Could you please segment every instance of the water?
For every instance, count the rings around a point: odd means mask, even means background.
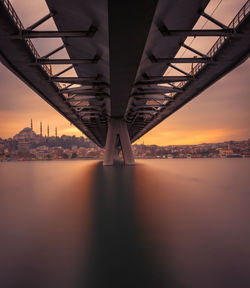
[[[55,288],[144,287],[172,287],[197,288],[250,287],[250,212],[249,173],[250,159],[167,159],[165,160],[138,160],[136,167],[103,167],[99,161],[59,161],[37,162],[16,162],[0,163],[0,178],[1,184],[0,207],[0,287],[9,288],[22,287]]]

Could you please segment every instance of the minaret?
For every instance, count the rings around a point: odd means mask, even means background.
[[[32,117],[31,120],[31,129],[33,132],[33,126]]]
[[[42,122],[40,122],[40,135],[42,138]]]
[[[57,127],[55,127],[55,136],[57,139]]]
[[[47,137],[49,137],[49,124],[47,127]]]

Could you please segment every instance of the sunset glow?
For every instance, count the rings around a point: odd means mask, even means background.
[[[214,142],[230,140],[237,140],[248,139],[250,136],[250,130],[249,125],[250,121],[249,110],[250,106],[249,95],[249,74],[250,62],[249,60],[230,73],[189,103],[187,104],[137,141],[137,143],[156,144],[162,146],[172,144],[197,144],[203,142]],[[29,126],[31,117],[34,123],[34,131],[38,133],[40,121],[43,123],[45,133],[45,127],[50,126],[51,135],[54,135],[55,127],[57,127],[59,136],[63,134],[81,136],[83,133],[73,126],[62,116],[51,107],[42,99],[2,65],[1,64],[0,69],[1,102],[0,109],[0,137],[5,138],[11,137],[25,127]],[[32,4],[28,1],[19,1],[11,0],[12,3],[23,23],[26,26],[40,18],[48,12],[45,1],[40,0],[32,2]],[[239,1],[231,0],[229,1],[223,1],[218,10],[216,10],[214,16],[224,23],[228,23],[246,1]],[[44,47],[44,43],[39,40],[34,40],[34,43],[39,53],[43,54],[53,46],[57,46],[59,40],[53,40],[49,39]],[[199,50],[206,52],[212,43],[208,45],[196,38],[194,47]],[[214,10],[219,1],[212,0],[206,9],[209,13]],[[50,20],[41,26],[43,29],[48,28],[54,28],[54,23]],[[197,26],[204,26],[204,19],[197,22]],[[66,76],[73,76],[75,72],[68,72]],[[52,69],[62,69],[61,67]],[[50,41],[58,41],[53,43]]]

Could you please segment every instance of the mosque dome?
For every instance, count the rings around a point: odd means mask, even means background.
[[[37,136],[35,132],[30,128],[29,127],[25,127],[25,128],[21,130],[18,134],[14,136],[14,139],[18,140],[18,139],[22,138],[22,139],[24,138],[31,139],[36,137]]]

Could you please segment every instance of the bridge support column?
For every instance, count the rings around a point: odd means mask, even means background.
[[[115,150],[114,155],[114,159],[115,161],[119,161],[119,156],[121,149],[121,147],[116,147]]]
[[[134,165],[134,159],[133,157],[131,144],[130,140],[126,123],[123,119],[114,119],[110,118],[106,142],[104,158],[103,165],[113,165],[114,159],[118,158],[119,152],[119,148],[121,147],[125,165]]]

